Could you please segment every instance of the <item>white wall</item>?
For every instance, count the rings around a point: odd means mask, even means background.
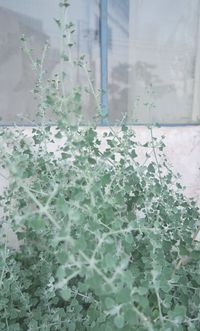
[[[165,153],[167,157],[168,161],[172,168],[175,173],[180,173],[181,177],[181,182],[186,186],[185,193],[188,197],[194,197],[200,207],[200,126],[181,126],[179,127],[169,127],[153,128],[153,135],[156,137],[161,137],[163,134],[165,137],[164,141],[166,146]],[[150,141],[150,133],[148,128],[144,126],[137,126],[132,128],[134,129],[138,140],[143,142]],[[98,128],[100,133],[104,132],[105,128]]]
[[[186,195],[190,197],[194,197],[200,207],[200,126],[182,126],[178,127],[169,127],[153,128],[153,135],[158,138],[164,135],[165,137],[164,142],[166,146],[165,151],[164,151],[167,157],[169,163],[175,173],[180,173],[181,177],[181,181],[186,187],[185,191]],[[135,126],[133,128],[136,134],[136,140],[143,142],[150,141],[150,132],[148,128],[144,126]],[[110,129],[105,127],[98,127],[99,137],[102,137],[104,132]],[[31,127],[23,129],[28,136],[32,135],[31,134]],[[51,144],[51,151],[56,150],[56,144]],[[114,129],[118,130],[116,126]],[[0,182],[3,184],[3,181]]]

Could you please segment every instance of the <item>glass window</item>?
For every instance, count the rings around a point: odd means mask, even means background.
[[[129,124],[144,124],[157,122],[161,124],[188,124],[199,123],[200,117],[200,6],[199,0],[108,0],[107,15],[108,20],[107,35],[107,57],[108,103],[109,122],[113,124],[119,123],[125,114]],[[20,37],[24,33],[29,39],[35,57],[41,58],[45,41],[50,40],[50,47],[46,61],[46,67],[51,77],[59,71],[58,66],[60,48],[59,33],[58,29],[53,18],[60,18],[59,0],[0,0],[0,114],[3,124],[33,124],[36,117],[37,104],[31,92],[34,86],[35,78],[30,61],[21,49]],[[100,0],[72,0],[69,12],[68,19],[75,24],[74,40],[76,44],[72,51],[75,58],[84,53],[87,57],[94,81],[95,90],[99,89],[101,85],[101,61],[100,54],[106,54],[106,52],[100,52],[105,45],[101,44],[100,21]],[[85,123],[91,120],[95,114],[95,105],[93,97],[88,94],[83,95],[83,114]],[[86,77],[82,70],[78,68],[69,73],[70,79],[67,80],[66,89],[76,85],[87,85]],[[49,114],[47,121],[53,117]]]
[[[129,123],[151,123],[178,124],[198,122],[200,113],[199,100],[200,77],[199,42],[200,4],[198,0],[156,0],[152,1],[146,0],[109,0],[108,23],[110,33],[108,66],[110,121],[121,120],[122,113],[126,113]]]
[[[59,0],[36,0],[32,1],[22,0],[0,0],[0,114],[3,124],[32,124],[35,119],[36,109],[36,103],[31,92],[34,86],[35,76],[29,60],[21,48],[21,44],[20,37],[24,34],[28,37],[29,43],[33,51],[33,56],[40,59],[42,54],[43,48],[46,40],[49,40],[51,46],[46,58],[46,67],[51,76],[58,71],[58,64],[60,48],[60,41],[58,28],[54,20],[60,18],[60,13]],[[82,0],[73,0],[69,10],[68,20],[73,22],[76,27],[74,35],[74,40],[76,45],[73,49],[75,58],[84,53],[86,55],[93,74],[95,87],[100,88],[100,78],[99,23],[99,8],[98,1]],[[86,78],[78,68],[73,71],[73,77],[66,83],[70,85],[86,84]],[[93,116],[92,111],[94,107],[92,103],[92,99],[89,95],[84,97],[84,116],[87,121]]]

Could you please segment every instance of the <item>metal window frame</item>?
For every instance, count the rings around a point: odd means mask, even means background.
[[[102,118],[101,121],[101,125],[106,125],[108,124],[108,120],[107,118],[109,113],[108,104],[108,0],[100,0],[100,52],[101,74],[101,114]]]

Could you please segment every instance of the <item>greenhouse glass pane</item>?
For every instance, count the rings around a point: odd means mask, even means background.
[[[129,0],[122,1],[109,0],[109,29],[110,33],[109,48],[109,70],[108,74],[110,95],[109,99],[110,113],[110,118],[112,122],[121,120],[123,114],[126,114],[129,123],[153,123],[157,122],[165,124],[185,124],[198,122],[200,105],[199,101],[200,75],[200,64],[199,60],[200,52],[199,38],[200,12],[200,2],[196,0]]]
[[[59,0],[36,0],[32,1],[22,0],[0,0],[0,114],[3,124],[33,124],[35,118],[37,101],[36,103],[31,92],[34,86],[35,76],[28,58],[21,49],[20,37],[23,33],[28,37],[29,43],[33,51],[33,55],[41,59],[43,49],[45,41],[49,40],[51,46],[46,58],[45,65],[50,77],[59,71],[58,65],[60,48],[60,41],[58,28],[54,20],[60,18],[60,13]],[[75,25],[74,41],[76,45],[72,50],[74,60],[79,56],[84,53],[93,73],[94,82],[95,88],[99,88],[100,84],[99,35],[99,0],[73,0],[69,10],[68,18],[68,22],[72,21]],[[73,86],[87,84],[87,80],[85,75],[80,68],[72,70],[73,73],[66,84],[66,93]],[[87,95],[83,97],[84,107],[83,111],[85,120],[91,119],[94,106],[91,96]],[[51,119],[51,115],[47,115],[47,121]]]

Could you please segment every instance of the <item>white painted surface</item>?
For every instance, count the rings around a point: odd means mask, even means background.
[[[165,151],[164,151],[172,168],[175,173],[180,173],[182,182],[186,187],[185,193],[190,197],[194,197],[200,206],[200,126],[184,126],[180,127],[171,127],[153,128],[153,135],[156,137],[166,136],[164,141],[166,146]],[[133,128],[136,134],[136,140],[143,142],[150,141],[150,131],[146,127],[142,126],[137,126]],[[97,131],[98,131],[100,137],[102,137],[105,131],[109,130],[109,128],[102,127],[98,127]],[[31,135],[31,128],[25,128],[24,130],[28,137]],[[57,147],[56,144],[51,144],[50,148],[53,152]],[[1,179],[1,187],[5,184],[5,180]],[[117,127],[113,129],[118,130]]]

